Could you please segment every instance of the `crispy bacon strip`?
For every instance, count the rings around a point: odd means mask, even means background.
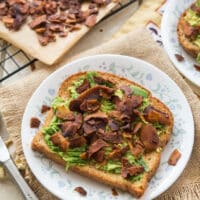
[[[175,149],[170,156],[169,161],[168,159],[168,164],[174,166],[176,165],[181,156],[181,154],[178,149]]]

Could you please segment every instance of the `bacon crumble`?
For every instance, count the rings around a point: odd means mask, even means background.
[[[30,121],[30,127],[33,128],[39,128],[41,122],[40,121],[37,117],[32,117]]]

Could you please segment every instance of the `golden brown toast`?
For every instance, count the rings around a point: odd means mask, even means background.
[[[182,27],[185,22],[184,16],[188,9],[181,15],[181,16],[179,20],[177,29],[178,37],[179,41],[181,45],[188,54],[195,58],[197,57],[197,56],[200,51],[200,49],[194,44],[186,37]]]
[[[144,174],[140,180],[133,182],[131,182],[122,177],[120,174],[116,174],[110,173],[97,169],[93,165],[78,166],[74,166],[70,167],[70,170],[74,171],[82,175],[87,176],[97,181],[120,189],[128,192],[137,197],[142,196],[145,191],[147,187],[148,183],[156,171],[159,166],[161,155],[161,151],[154,150],[150,152],[145,153],[143,157],[145,161],[149,168],[148,172],[144,172]],[[152,105],[161,111],[167,113],[169,117],[170,122],[165,131],[160,137],[160,147],[164,148],[169,140],[172,133],[173,123],[173,118],[172,114],[168,108],[168,107],[164,105],[161,101],[151,95],[150,91],[149,91],[143,87],[136,83],[121,77],[108,73],[98,72],[99,76],[109,80],[117,82],[117,88],[124,84],[134,85],[138,86],[148,92],[148,98]],[[65,166],[66,162],[57,154],[51,150],[45,142],[43,134],[41,129],[35,136],[32,142],[32,149],[39,152],[43,153],[45,156],[59,164]],[[64,81],[61,85],[58,91],[58,96],[64,99],[68,98],[70,94],[67,89],[71,86],[73,81],[78,79],[86,74],[88,72],[82,72],[71,76]],[[53,108],[47,114],[45,122],[43,127],[47,127],[50,123],[54,115]]]

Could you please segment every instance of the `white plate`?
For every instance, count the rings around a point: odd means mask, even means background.
[[[200,87],[200,72],[195,69],[193,65],[196,64],[200,65],[196,62],[196,60],[186,53],[179,43],[177,35],[177,26],[180,15],[195,1],[193,0],[182,0],[180,4],[180,0],[170,0],[167,4],[162,21],[161,27],[162,39],[164,46],[164,47],[168,54],[171,60],[179,71],[188,79],[193,83],[198,86]],[[176,59],[175,54],[177,54],[181,55],[185,58],[184,61],[180,62]]]
[[[175,123],[172,137],[169,143],[163,153],[160,166],[156,174],[151,181],[142,199],[150,199],[154,198],[166,190],[178,177],[186,166],[192,150],[194,135],[194,128],[193,119],[190,108],[185,97],[177,85],[165,74],[153,66],[143,61],[131,57],[116,55],[96,55],[98,56],[87,57],[70,63],[56,71],[45,80],[41,84],[32,96],[27,106],[23,117],[21,134],[24,153],[30,168],[36,177],[48,190],[61,199],[76,200],[82,199],[99,200],[123,199],[124,200],[133,199],[133,197],[127,193],[120,192],[120,195],[116,197],[112,196],[110,187],[99,183],[71,172],[66,173],[64,168],[47,159],[42,155],[31,150],[31,142],[37,131],[36,129],[31,129],[29,124],[31,117],[36,116],[42,121],[44,120],[44,116],[40,114],[40,109],[43,104],[51,105],[49,104],[56,95],[56,94],[61,82],[69,76],[79,71],[94,70],[109,72],[122,76],[139,83],[151,90],[153,94],[169,106],[174,115]],[[177,148],[183,153],[181,158],[175,167],[169,166],[167,163],[169,156],[174,149]],[[87,197],[82,197],[73,190],[76,186],[81,186],[85,188],[88,193]]]

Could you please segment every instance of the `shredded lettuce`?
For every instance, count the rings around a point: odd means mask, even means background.
[[[60,97],[56,96],[51,104],[51,108],[52,107],[54,111],[58,108],[57,107],[63,106],[68,107],[69,103],[69,100],[65,100]]]
[[[74,83],[72,83],[76,88],[80,86],[84,81],[85,77],[80,77],[80,79],[75,81],[72,82]]]
[[[124,95],[122,90],[121,89],[117,89],[114,94],[114,95],[120,97],[118,98],[122,99]]]
[[[104,148],[105,154],[106,156],[110,154],[112,151],[112,147],[108,146],[110,147],[106,147]]]
[[[69,169],[69,167],[77,165],[82,166],[82,165],[86,165],[88,162],[88,160],[81,159],[80,156],[80,155],[86,151],[86,147],[85,145],[83,146],[71,149],[68,149],[65,155],[63,155],[63,160],[67,161],[66,162],[66,169]]]
[[[139,109],[142,113],[146,107],[150,105],[149,99],[147,98],[143,98],[143,100],[142,104]]]
[[[62,121],[62,120],[58,118],[55,116],[54,116],[51,122],[48,127],[43,128],[42,132],[46,135],[51,135],[59,131],[60,129],[58,125],[60,125]]]
[[[139,174],[134,176],[129,177],[129,179],[131,182],[135,182],[141,180],[141,179],[143,176],[143,174]]]
[[[146,172],[148,172],[148,167],[142,156],[140,158],[136,159],[132,154],[130,151],[128,151],[125,156],[128,160],[130,164],[134,165],[138,165],[143,166]]]
[[[72,99],[76,99],[79,95],[77,91],[76,92],[76,87],[74,86],[72,86],[68,88],[69,92],[70,92],[71,96]]]
[[[59,147],[55,146],[50,139],[51,135],[45,134],[44,139],[49,148],[54,152],[60,152],[60,151]]]
[[[107,113],[113,110],[114,110],[115,106],[114,105],[111,101],[104,99],[102,99],[101,102],[100,110],[105,113]]]
[[[59,147],[54,145],[52,141],[50,140],[51,136],[52,135],[56,132],[60,130],[59,126],[58,125],[62,122],[56,117],[54,117],[51,122],[49,126],[43,129],[44,139],[49,148],[54,152],[61,156],[66,162],[66,168],[67,170],[70,166],[77,165],[84,165],[88,163],[88,161],[80,158],[81,153],[83,153],[86,151],[86,147],[85,145],[81,147],[70,149],[67,150],[67,152],[62,152],[59,148]]]
[[[166,130],[167,126],[161,124],[157,122],[155,122],[154,124],[153,122],[153,126],[156,128],[158,136],[161,136],[163,132],[164,133]]]
[[[192,26],[198,26],[200,23],[200,18],[196,13],[196,12],[191,9],[189,9],[186,13],[185,17],[183,18]]]
[[[165,126],[159,123],[160,122],[155,122],[154,124],[153,122],[153,126],[158,130],[162,130],[164,127]]]
[[[196,59],[199,64],[200,62],[200,53],[198,54]]]
[[[85,78],[83,77],[79,78],[81,79],[72,82],[72,87],[71,85],[68,89],[71,95],[72,100],[73,99],[76,99],[79,95],[77,91],[76,90],[84,81]]]
[[[102,169],[107,172],[118,174],[122,173],[121,172],[121,163],[118,161],[114,161],[110,160],[106,163],[107,164],[103,166]]]
[[[97,72],[91,71],[87,73],[87,78],[89,82],[91,87],[92,87],[97,84],[95,82],[94,80],[94,76],[97,76]]]
[[[197,0],[196,3],[197,6],[200,7],[200,0]]]
[[[137,86],[133,85],[130,86],[130,87],[132,90],[133,95],[145,97],[143,98],[146,98],[148,97],[148,92],[145,90]]]
[[[101,85],[104,85],[111,88],[115,85],[114,84],[108,81],[106,81]]]

